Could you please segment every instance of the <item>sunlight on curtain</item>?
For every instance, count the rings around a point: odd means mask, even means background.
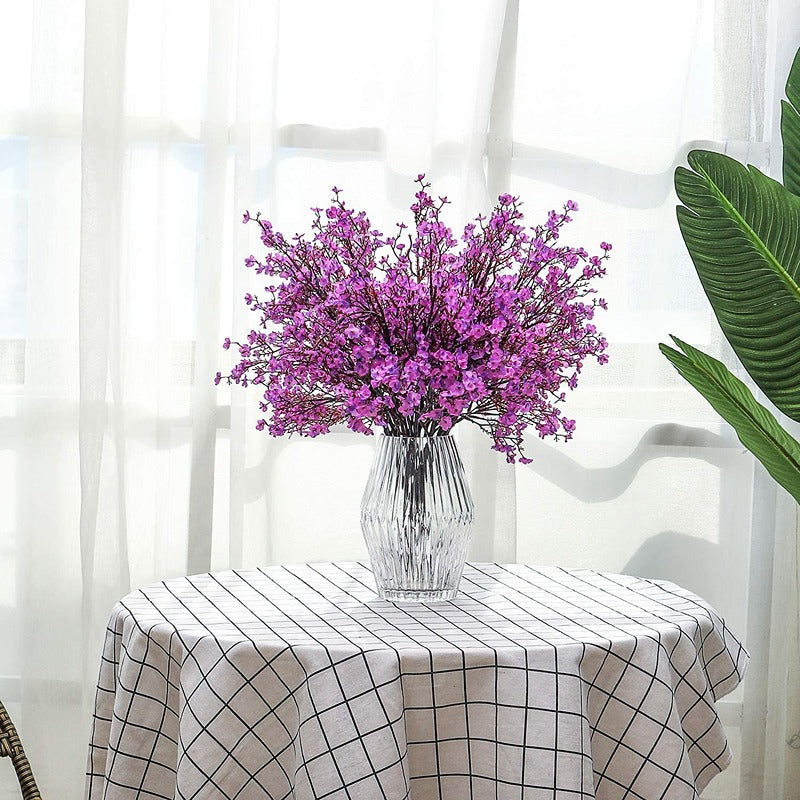
[[[591,567],[673,579],[715,603],[737,632],[753,631],[753,543],[772,529],[774,497],[754,479],[753,462],[729,430],[658,354],[657,343],[674,333],[733,362],[683,247],[674,217],[673,171],[693,146],[713,147],[776,172],[767,146],[774,132],[773,110],[787,67],[772,51],[794,51],[800,27],[781,24],[783,3],[754,0],[682,0],[660,4],[622,0],[552,4],[489,0],[402,3],[247,0],[38,0],[23,4],[0,0],[0,68],[8,77],[0,103],[0,259],[0,694],[21,730],[46,796],[80,798],[90,709],[104,626],[113,602],[128,590],[166,577],[211,569],[364,556],[357,511],[375,443],[345,431],[315,440],[275,440],[255,431],[256,392],[213,387],[213,374],[230,363],[221,338],[254,325],[240,297],[260,287],[242,262],[258,246],[253,227],[239,224],[244,211],[261,212],[287,234],[308,228],[311,206],[327,203],[334,184],[383,231],[407,216],[417,172],[427,172],[436,193],[451,197],[446,219],[456,230],[489,205],[495,185],[521,195],[531,225],[570,198],[582,207],[566,235],[571,244],[615,244],[603,292],[610,306],[600,323],[611,343],[611,364],[587,369],[567,407],[578,423],[575,440],[563,446],[530,440],[534,464],[514,469],[499,460],[477,430],[457,431],[476,500],[477,525],[470,557]],[[785,652],[753,679],[762,695],[732,695],[724,713],[738,761],[710,785],[703,798],[738,798],[740,767],[746,800],[762,796],[760,786],[768,678],[772,712],[786,706]],[[800,765],[777,725],[768,767],[772,787],[789,799]],[[772,613],[778,625],[791,596],[783,593]],[[0,777],[0,797],[16,795],[5,770]],[[783,728],[799,727],[785,712]]]

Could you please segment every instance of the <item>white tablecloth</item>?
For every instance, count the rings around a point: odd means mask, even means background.
[[[715,611],[698,597],[672,584],[582,570],[467,564],[458,599],[451,603],[399,605],[377,600],[368,567],[358,564],[313,564],[177,578],[130,594],[112,612],[102,659],[89,757],[87,790],[90,800],[126,798],[294,798],[298,800],[465,800],[690,799],[730,762],[730,752],[713,703],[740,683],[749,656]]]

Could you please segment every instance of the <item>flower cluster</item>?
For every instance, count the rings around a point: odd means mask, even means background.
[[[389,435],[443,435],[459,422],[467,419],[491,436],[496,450],[527,463],[522,450],[524,431],[533,426],[540,436],[570,439],[576,423],[560,414],[566,389],[574,389],[587,356],[605,364],[607,343],[592,322],[597,307],[606,308],[591,282],[603,275],[611,244],[600,244],[601,255],[589,255],[584,249],[558,245],[561,230],[577,207],[571,200],[541,226],[523,228],[519,199],[504,193],[489,216],[480,215],[466,226],[459,242],[440,217],[448,198],[433,198],[422,174],[412,210],[413,229],[400,222],[389,237],[373,229],[366,214],[347,208],[335,186],[330,207],[313,209],[312,235],[286,238],[266,220],[245,214],[244,221],[257,224],[266,253],[261,259],[251,256],[245,263],[269,281],[263,296],[245,295],[245,301],[261,320],[242,343],[225,340],[224,348],[236,347],[240,359],[228,376],[218,373],[215,380],[263,386],[262,412],[269,416],[256,425],[276,436],[295,433],[314,437],[339,424],[369,435],[379,426]]]

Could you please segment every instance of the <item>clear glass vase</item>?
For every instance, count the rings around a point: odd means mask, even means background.
[[[379,596],[384,600],[423,602],[450,600],[456,596],[464,565],[473,519],[473,501],[455,442],[450,435],[423,437],[385,435],[380,437],[378,448],[361,503],[361,523]]]

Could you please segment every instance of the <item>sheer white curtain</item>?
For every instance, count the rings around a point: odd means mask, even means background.
[[[523,196],[531,223],[570,198],[582,206],[569,238],[576,244],[614,243],[605,291],[611,309],[601,322],[611,342],[611,364],[587,371],[569,406],[578,421],[577,438],[566,446],[530,441],[534,465],[514,469],[497,458],[477,431],[458,431],[478,507],[472,559],[556,563],[670,578],[711,600],[755,651],[750,680],[722,709],[739,761],[707,789],[707,798],[796,797],[798,754],[785,741],[799,725],[800,709],[787,706],[795,620],[789,516],[734,436],[660,358],[655,344],[672,332],[730,359],[681,243],[674,217],[672,171],[693,145],[716,147],[775,172],[775,108],[800,32],[796,10],[779,0],[573,1],[567,5],[491,0],[387,3],[257,0],[35,0],[27,5],[1,0],[0,10],[0,208],[3,219],[0,363],[0,695],[18,723],[46,795],[79,798],[100,640],[110,608],[130,588],[182,573],[270,563],[363,557],[357,505],[372,455],[372,440],[342,432],[311,441],[271,439],[255,431],[256,393],[213,387],[213,374],[228,364],[221,337],[250,329],[242,294],[257,287],[241,262],[258,244],[240,214],[260,211],[288,234],[308,227],[310,206],[326,202],[335,183],[384,230],[405,217],[418,171],[454,201],[447,214],[456,229],[507,188]],[[0,796],[15,796],[9,770],[2,770]]]

